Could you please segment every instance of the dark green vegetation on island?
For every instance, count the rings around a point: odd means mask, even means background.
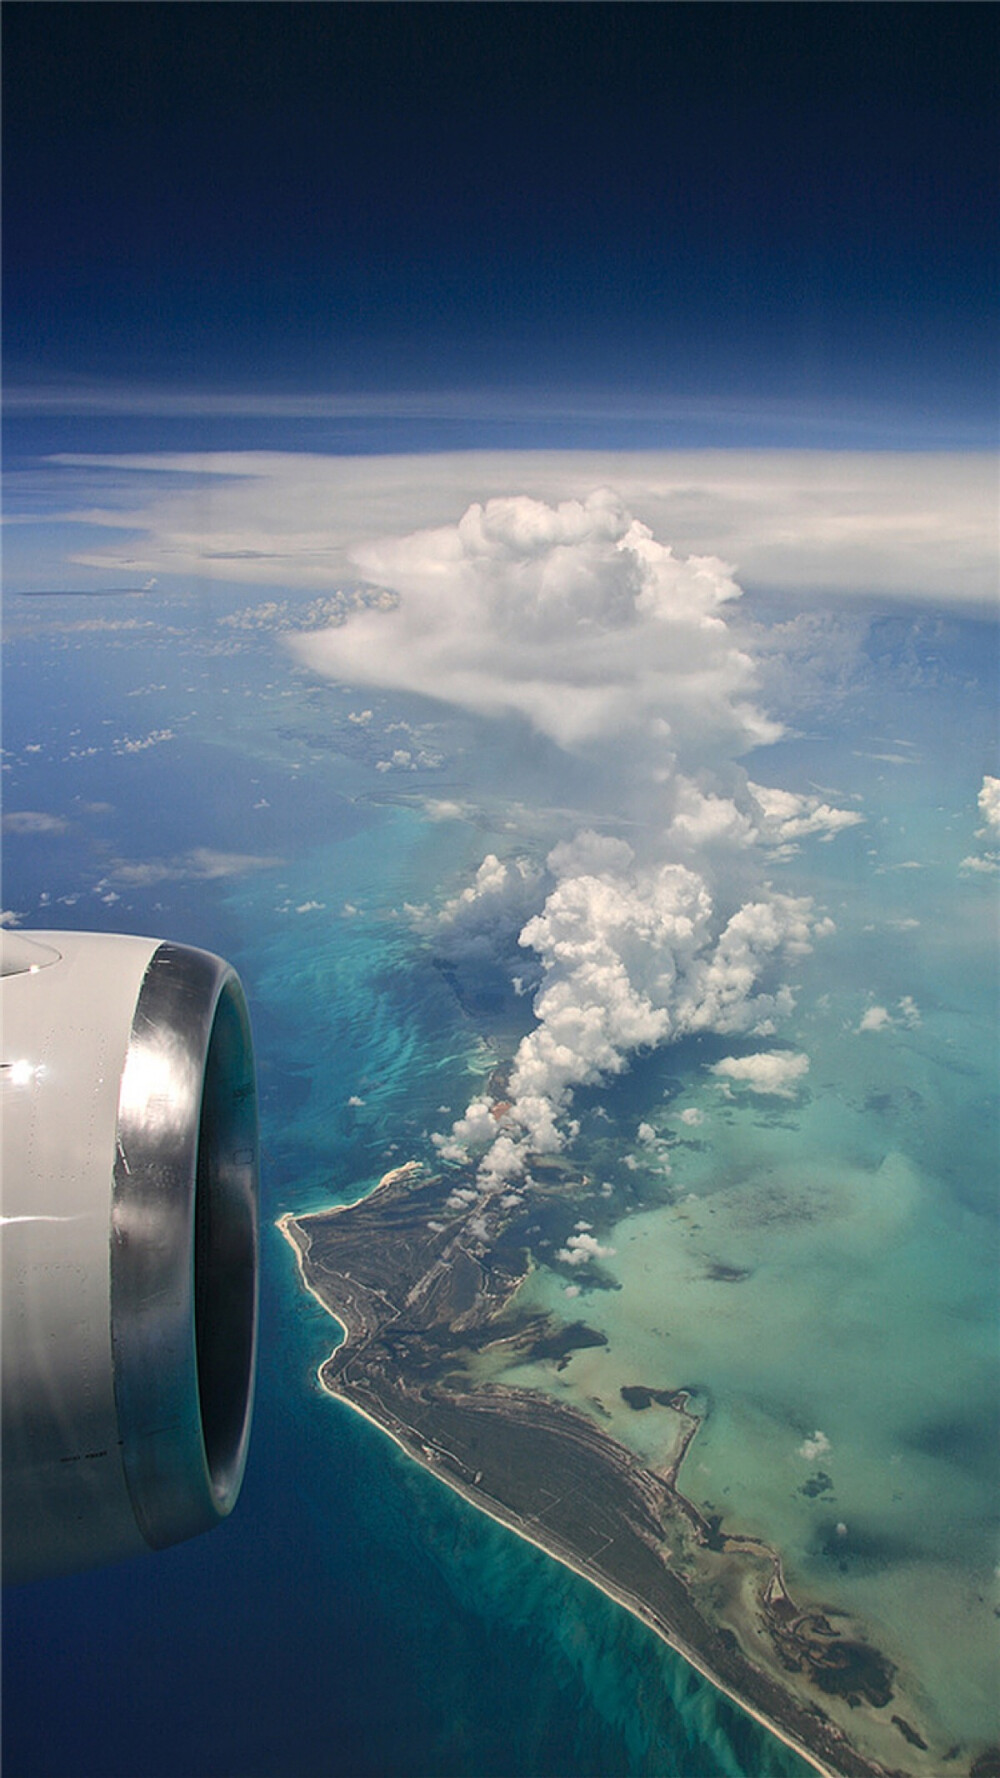
[[[912,1724],[918,1707],[904,1696],[891,1661],[830,1606],[799,1605],[787,1589],[779,1553],[696,1506],[678,1487],[679,1470],[701,1423],[682,1378],[668,1389],[639,1380],[620,1391],[629,1409],[673,1416],[670,1460],[654,1469],[588,1414],[539,1390],[512,1386],[501,1379],[515,1364],[545,1359],[562,1370],[576,1350],[606,1342],[582,1320],[565,1323],[521,1306],[518,1289],[532,1268],[531,1236],[558,1200],[572,1202],[573,1180],[552,1168],[518,1194],[454,1192],[468,1180],[429,1175],[412,1163],[387,1175],[369,1198],[327,1212],[281,1219],[281,1229],[297,1251],[305,1282],[346,1330],[344,1341],[320,1368],[322,1385],[374,1420],[413,1457],[481,1508],[583,1574],[629,1608],[739,1703],[826,1772],[850,1778],[937,1778],[941,1758]],[[959,1778],[969,1768],[953,1758],[946,1770]]]

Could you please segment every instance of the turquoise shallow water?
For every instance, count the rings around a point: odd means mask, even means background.
[[[869,757],[887,747],[859,725],[822,745],[821,782],[861,791],[866,825],[781,867],[783,884],[807,885],[837,922],[798,971],[796,1011],[781,1029],[781,1043],[811,1058],[804,1085],[786,1100],[727,1085],[709,1073],[718,1045],[684,1046],[661,1071],[649,1064],[643,1101],[623,1086],[617,1138],[631,1145],[635,1197],[626,1217],[602,1221],[599,1191],[584,1211],[611,1252],[602,1262],[603,1286],[572,1290],[572,1312],[607,1334],[608,1346],[577,1353],[563,1372],[541,1366],[515,1375],[612,1415],[613,1430],[654,1461],[669,1447],[669,1417],[631,1413],[618,1396],[622,1384],[693,1388],[705,1421],[681,1478],[692,1497],[783,1550],[791,1590],[857,1614],[915,1687],[945,1742],[974,1746],[996,1738],[998,1682],[998,1312],[995,880],[962,864],[977,848],[976,775],[963,756],[930,751],[949,706],[973,758],[993,719],[965,682],[881,713],[920,745],[917,765]],[[566,1316],[567,1268],[558,1265],[533,1277],[529,1298]],[[873,1006],[885,1009],[880,1021],[862,1028]]]
[[[594,1176],[593,1226],[612,1247],[606,1277],[623,1288],[565,1297],[565,1271],[540,1269],[532,1286],[549,1306],[607,1329],[608,1351],[577,1354],[557,1385],[608,1399],[622,1432],[656,1449],[654,1422],[615,1403],[621,1381],[698,1385],[709,1414],[689,1460],[691,1493],[783,1546],[791,1581],[845,1601],[913,1671],[956,1738],[988,1733],[996,1553],[992,1458],[996,1411],[995,884],[986,874],[961,874],[961,858],[982,847],[975,799],[992,743],[991,667],[959,625],[933,687],[892,682],[895,707],[862,678],[851,702],[810,739],[760,753],[751,775],[795,789],[818,783],[860,798],[866,824],[773,865],[777,888],[817,896],[838,927],[795,967],[797,1006],[777,1040],[811,1056],[804,1089],[791,1101],[725,1093],[705,1066],[734,1047],[718,1038],[656,1052],[608,1087],[580,1094],[577,1162]],[[289,1248],[268,1228],[260,1405],[244,1499],[225,1532],[147,1564],[45,1588],[7,1603],[5,1740],[12,1771],[133,1778],[136,1737],[149,1749],[148,1778],[393,1774],[393,1778],[789,1778],[803,1767],[609,1601],[457,1500],[314,1385],[332,1323],[300,1289]],[[485,737],[436,711],[376,709],[374,723],[433,724],[441,762],[421,775],[381,773],[350,693],[311,690],[271,645],[204,658],[200,617],[178,638],[142,638],[94,666],[87,639],[19,643],[7,698],[8,807],[53,809],[67,828],[7,846],[4,896],[27,920],[164,931],[232,955],[250,992],[259,1054],[267,1218],[356,1197],[398,1160],[434,1156],[430,1143],[513,1047],[509,1011],[457,1000],[417,912],[460,891],[487,850],[534,850],[573,829],[586,785],[523,739]],[[131,735],[173,728],[174,740],[116,754],[122,709],[138,712]],[[190,855],[207,845],[257,862],[199,877]],[[169,866],[146,886],[114,876],[116,858]],[[902,735],[921,753],[920,768],[874,759]],[[464,820],[432,821],[424,797],[466,803]],[[63,1712],[45,1711],[53,1667],[68,1676]],[[748,1272],[740,1282],[706,1278],[711,1260]],[[869,1006],[885,1006],[891,1025],[858,1031]],[[810,1497],[800,1488],[821,1470],[832,1487]],[[829,1452],[799,1454],[821,1432]]]

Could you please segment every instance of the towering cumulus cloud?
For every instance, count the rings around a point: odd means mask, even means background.
[[[356,547],[355,566],[397,596],[380,609],[359,609],[339,628],[297,639],[294,645],[311,666],[346,682],[423,693],[496,718],[518,716],[563,748],[599,762],[609,809],[620,813],[641,799],[643,856],[622,838],[586,830],[550,849],[544,865],[488,855],[472,884],[442,910],[436,934],[454,958],[506,952],[510,979],[533,990],[536,1024],[517,1049],[504,1104],[477,1098],[438,1145],[444,1158],[467,1160],[476,1151],[484,1186],[517,1180],[535,1153],[554,1153],[572,1136],[572,1092],[620,1073],[634,1054],[692,1032],[771,1035],[794,1004],[781,969],[829,926],[808,900],[775,893],[763,879],[763,859],[786,854],[804,836],[828,837],[861,818],[814,797],[752,785],[736,764],[739,754],[782,733],[758,706],[754,662],[733,638],[725,614],[741,594],[729,567],[714,556],[677,557],[606,488],[553,506],[523,495],[471,505],[457,524]]]
[[[584,500],[565,500],[554,507],[523,495],[471,505],[457,524],[354,548],[355,567],[401,595],[395,610],[360,612],[341,628],[304,638],[296,647],[313,668],[347,681],[423,693],[478,712],[521,715],[558,743],[571,746],[629,732],[662,745],[740,748],[774,738],[779,730],[755,707],[753,662],[733,642],[721,613],[741,593],[725,563],[709,555],[680,559],[630,515],[613,491],[601,488]]]
[[[542,961],[543,981],[533,1005],[538,1025],[521,1041],[511,1073],[508,1102],[500,1108],[478,1098],[438,1146],[445,1158],[467,1159],[471,1146],[486,1145],[480,1172],[485,1185],[518,1176],[533,1154],[558,1152],[573,1127],[563,1119],[574,1089],[621,1072],[632,1053],[693,1032],[770,1034],[793,1005],[790,990],[776,979],[781,962],[810,950],[813,936],[829,929],[829,922],[815,917],[810,900],[768,893],[724,918],[716,908],[704,878],[676,862],[637,868],[627,847],[586,834],[579,836],[579,851],[590,853],[589,868],[560,876],[539,913],[525,923],[519,941]],[[553,873],[568,864],[571,847],[556,848],[547,861]]]

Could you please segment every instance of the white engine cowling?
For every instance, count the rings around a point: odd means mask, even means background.
[[[83,1568],[169,1545],[214,1526],[230,1512],[240,1491],[249,1439],[256,1358],[258,1231],[258,1143],[255,1075],[249,1019],[240,980],[225,962],[209,953],[152,939],[73,933],[4,931],[2,944],[2,1161],[3,1579],[16,1581]]]

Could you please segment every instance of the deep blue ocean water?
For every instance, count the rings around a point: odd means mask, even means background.
[[[317,693],[265,642],[232,654],[205,652],[214,633],[204,610],[173,617],[174,631],[77,631],[66,607],[41,614],[50,628],[10,637],[6,687],[6,809],[50,811],[65,828],[7,841],[3,901],[29,925],[152,931],[221,951],[241,970],[253,1011],[259,1063],[264,1161],[262,1340],[255,1432],[243,1495],[233,1519],[206,1539],[113,1570],[11,1591],[4,1600],[4,1778],[567,1778],[793,1778],[807,1769],[605,1596],[485,1518],[407,1460],[378,1431],[318,1390],[314,1370],[331,1347],[332,1322],[303,1291],[274,1217],[356,1197],[391,1165],[427,1150],[427,1133],[460,1112],[490,1057],[415,933],[404,907],[460,885],[485,851],[484,832],[431,823],[404,794],[413,786],[377,775],[346,715],[363,701],[322,687]],[[974,684],[976,764],[955,766],[963,794],[987,768],[986,666],[970,657],[963,669]],[[465,786],[457,732],[431,792],[453,796]],[[211,872],[197,848],[256,861]],[[121,863],[157,865],[140,885]],[[949,709],[963,703],[953,660]]]

